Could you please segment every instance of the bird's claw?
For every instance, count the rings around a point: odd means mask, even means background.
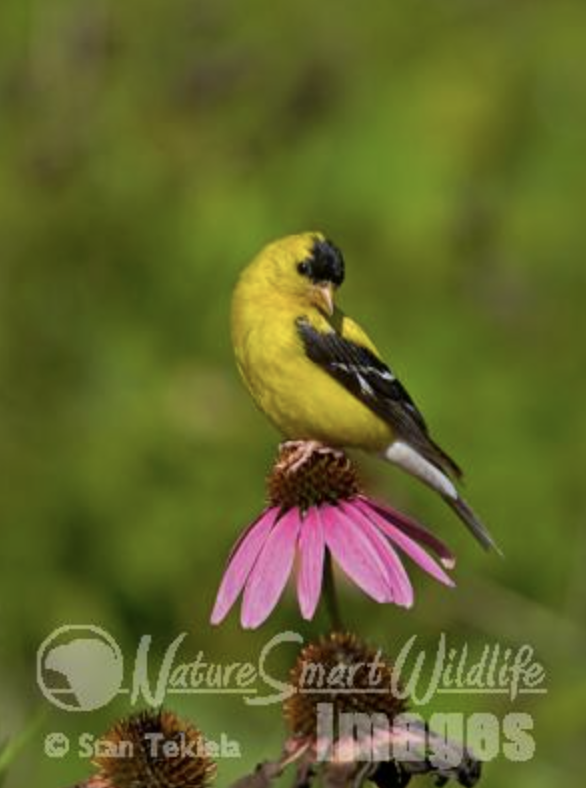
[[[316,454],[321,455],[333,455],[339,457],[344,457],[343,451],[314,440],[292,440],[281,443],[279,448],[281,453],[288,452],[286,457],[279,464],[290,473],[295,473]]]

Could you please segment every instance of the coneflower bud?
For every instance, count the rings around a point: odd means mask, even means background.
[[[284,702],[284,714],[291,733],[295,737],[316,738],[319,707],[330,703],[335,723],[344,714],[384,715],[391,725],[394,718],[406,710],[406,701],[396,693],[398,683],[392,666],[380,651],[369,647],[353,634],[334,632],[303,648],[291,672],[290,680],[295,692]]]
[[[119,722],[99,740],[97,750],[99,754],[92,760],[100,771],[83,784],[84,788],[206,788],[213,780],[216,769],[215,762],[208,756],[205,739],[200,731],[171,712],[161,710],[140,712]]]
[[[463,745],[436,734],[419,715],[407,713],[408,701],[392,664],[382,652],[367,645],[352,633],[333,632],[302,649],[291,672],[290,681],[295,691],[285,700],[283,708],[290,735],[285,747],[290,763],[296,763],[298,785],[306,785],[306,775],[319,773],[323,786],[360,786],[368,779],[380,788],[399,788],[406,785],[415,775],[434,774],[438,785],[453,779],[465,786],[473,786],[480,779],[481,765]]]

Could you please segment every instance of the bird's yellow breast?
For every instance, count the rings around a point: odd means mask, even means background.
[[[241,375],[258,406],[287,439],[309,439],[322,441],[331,445],[377,450],[389,444],[393,437],[391,428],[326,372],[307,357],[295,322],[300,318],[307,319],[318,331],[332,331],[334,326],[317,310],[309,308],[300,310],[299,305],[271,293],[268,298],[261,288],[255,288],[256,292],[251,292],[245,280],[236,289],[233,303],[232,318],[232,333],[236,359]],[[361,330],[339,311],[335,321],[338,331],[344,336],[346,331],[354,335]]]

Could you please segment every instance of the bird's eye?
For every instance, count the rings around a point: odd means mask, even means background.
[[[310,271],[310,267],[309,263],[305,262],[303,262],[298,264],[297,269],[300,274],[305,276],[309,275]]]

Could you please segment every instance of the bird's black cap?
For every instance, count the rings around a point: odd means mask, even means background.
[[[311,256],[298,266],[301,273],[309,277],[315,282],[330,282],[339,287],[344,282],[344,260],[341,251],[330,241],[326,239],[320,239],[315,241],[311,251]]]

